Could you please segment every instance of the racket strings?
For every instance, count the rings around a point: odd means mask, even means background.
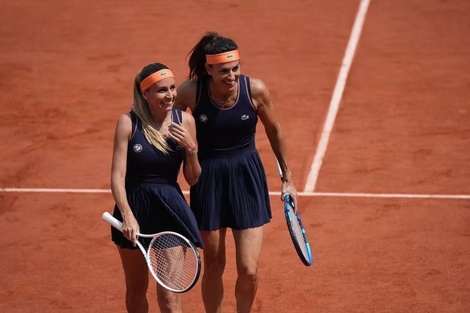
[[[310,252],[307,245],[308,243],[305,237],[305,232],[296,215],[291,211],[290,212],[291,228],[302,252],[302,253],[306,260],[310,260],[311,258]]]
[[[152,240],[148,255],[148,260],[152,273],[160,283],[171,289],[179,291],[184,290],[191,286],[193,283],[198,271],[198,261],[196,253],[188,242],[176,235],[170,234],[165,234]]]

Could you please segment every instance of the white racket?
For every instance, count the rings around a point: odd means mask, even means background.
[[[137,239],[137,245],[145,257],[147,264],[152,275],[160,285],[169,290],[178,293],[189,291],[196,283],[199,277],[201,268],[201,261],[199,253],[195,245],[185,237],[175,232],[165,231],[154,234],[138,234],[139,237],[152,238],[147,250]],[[101,218],[122,232],[122,223],[107,212],[104,212]]]

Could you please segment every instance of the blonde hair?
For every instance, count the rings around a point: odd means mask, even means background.
[[[167,67],[160,63],[153,63],[155,64],[150,64],[143,68],[141,72],[136,76],[134,86],[134,102],[132,110],[138,116],[142,123],[142,129],[145,137],[149,143],[150,143],[157,149],[167,155],[171,149],[170,148],[166,140],[161,133],[157,128],[158,127],[155,123],[151,117],[150,110],[147,101],[143,97],[142,93],[140,89],[140,85],[141,81],[150,75],[162,69],[166,69]]]

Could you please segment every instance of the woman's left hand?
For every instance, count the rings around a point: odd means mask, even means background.
[[[189,132],[188,132],[180,125],[173,122],[169,125],[168,129],[169,131],[169,136],[174,140],[181,146],[186,150],[194,150],[196,149],[196,145]]]

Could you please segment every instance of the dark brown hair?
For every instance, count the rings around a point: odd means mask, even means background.
[[[205,68],[206,58],[206,54],[216,54],[234,50],[238,49],[237,44],[232,39],[222,36],[215,32],[207,32],[200,40],[192,49],[189,53],[190,57],[188,62],[189,68],[189,79],[204,79],[208,76]]]

